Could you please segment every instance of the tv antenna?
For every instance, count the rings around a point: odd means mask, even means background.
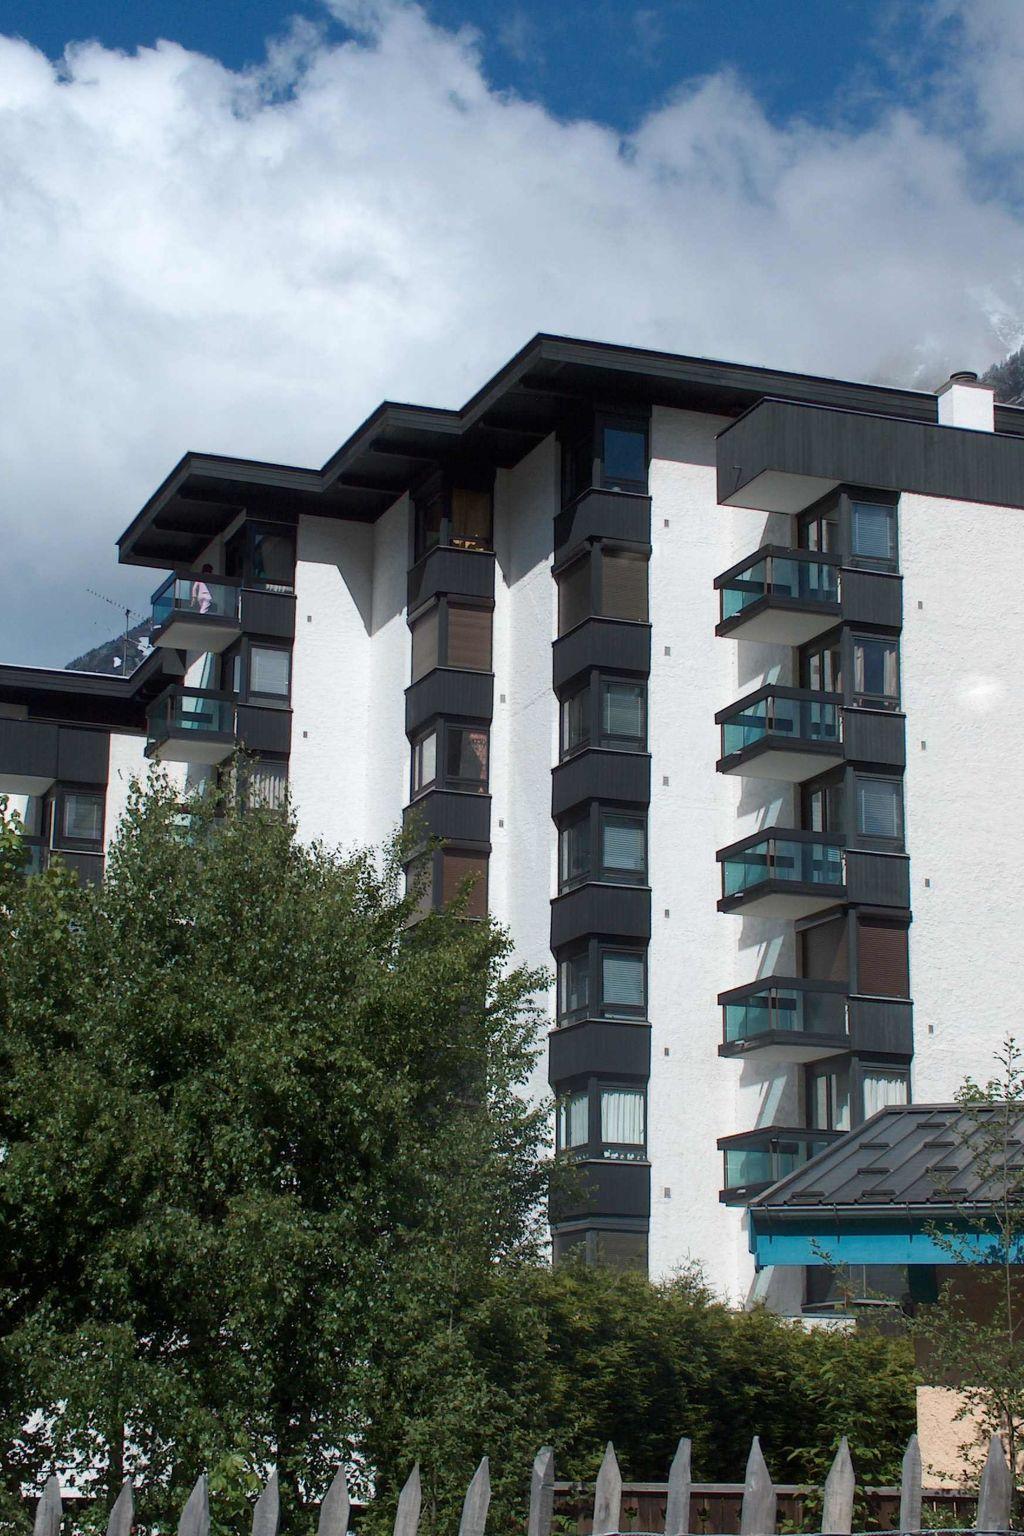
[[[127,675],[128,667],[128,652],[129,634],[132,618],[137,622],[142,622],[146,616],[127,605],[116,600],[91,588],[86,588],[87,593],[124,613],[124,625],[122,659],[122,669]]]

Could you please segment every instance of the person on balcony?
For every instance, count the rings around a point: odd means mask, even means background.
[[[201,615],[209,613],[213,605],[213,600],[210,588],[204,578],[213,574],[213,566],[207,563],[203,565],[200,575],[193,581],[191,589],[191,602]]]

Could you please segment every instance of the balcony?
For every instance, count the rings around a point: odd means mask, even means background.
[[[718,997],[723,1009],[723,1041],[718,1054],[728,1057],[741,1057],[755,1051],[761,1053],[761,1058],[789,1062],[813,1061],[851,1049],[847,1013],[847,987],[845,983],[772,976],[723,993]]]
[[[724,1183],[719,1199],[726,1204],[746,1204],[751,1198],[797,1170],[845,1133],[807,1128],[785,1128],[770,1126],[719,1139],[718,1146],[724,1154]]]
[[[761,688],[715,716],[722,732],[722,756],[717,765],[720,773],[751,776],[800,783],[843,763],[841,695],[800,690],[772,685]]]
[[[832,556],[765,545],[747,559],[714,580],[721,597],[721,619],[715,634],[755,642],[799,646],[837,625],[841,615],[838,564]]]
[[[756,833],[716,853],[722,868],[722,897],[718,903],[718,910],[775,918],[801,918],[834,905],[846,898],[844,846],[842,840],[833,836],[787,829]]]
[[[242,633],[239,618],[239,586],[193,572],[186,576],[171,575],[152,596],[153,645],[194,652],[220,653]]]
[[[145,755],[160,761],[175,761],[204,765],[216,765],[227,759],[236,748],[235,704],[232,696],[175,686],[159,697],[147,713],[148,741]]]

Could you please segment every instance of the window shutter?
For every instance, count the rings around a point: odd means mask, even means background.
[[[803,975],[806,979],[845,981],[848,975],[847,937],[846,918],[837,918],[804,930],[799,936],[802,953]]]
[[[601,610],[603,616],[644,622],[648,620],[648,564],[646,560],[621,551],[603,551],[602,556],[602,587]]]
[[[448,651],[446,662],[450,667],[472,670],[487,671],[491,670],[491,643],[492,615],[489,609],[463,607],[448,605]]]
[[[857,989],[862,994],[893,997],[909,997],[908,937],[906,928],[861,919],[858,926],[858,966]]]
[[[446,905],[457,898],[468,880],[472,882],[465,914],[472,918],[484,918],[487,912],[487,859],[482,855],[445,850],[443,854],[442,893],[442,903]]]
[[[857,784],[859,831],[866,836],[881,838],[898,839],[900,835],[900,821],[899,810],[900,786],[892,780],[859,778]]]
[[[559,614],[559,635],[564,634],[591,614],[590,582],[591,578],[591,556],[586,556],[571,565],[567,570],[558,575]]]
[[[606,817],[603,823],[603,865],[609,869],[643,873],[645,865],[644,838],[644,823],[636,819]]]
[[[641,1008],[645,1005],[644,964],[643,955],[620,952],[605,952],[602,957],[602,1002],[611,1008],[616,1005]]]
[[[412,624],[412,682],[416,682],[438,665],[438,609],[436,604]]]

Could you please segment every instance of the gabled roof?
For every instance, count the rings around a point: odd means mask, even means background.
[[[911,1104],[887,1107],[783,1180],[748,1202],[753,1218],[803,1219],[817,1212],[841,1213],[844,1218],[895,1208],[935,1215],[940,1212],[989,1205],[1001,1194],[1001,1180],[991,1178],[992,1129],[1006,1129],[1006,1165],[1019,1181],[1024,1171],[1024,1105]]]
[[[319,470],[188,452],[133,520],[118,542],[121,561],[163,567],[188,564],[243,509],[258,515],[261,508],[372,521],[438,464],[512,466],[588,401],[647,407],[658,404],[736,417],[766,396],[925,422],[937,419],[934,394],[539,333],[458,410],[384,401]],[[996,431],[1024,435],[1024,410],[997,406]]]

